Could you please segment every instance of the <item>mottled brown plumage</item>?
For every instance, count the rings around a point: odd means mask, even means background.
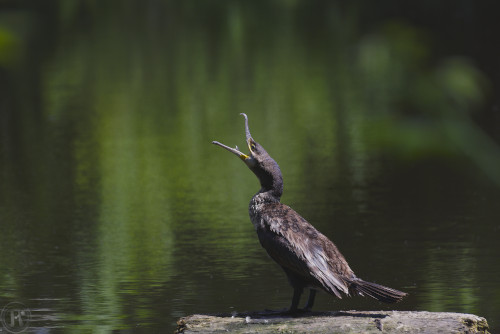
[[[310,310],[313,306],[316,289],[321,289],[332,295],[342,298],[342,294],[351,295],[367,295],[381,301],[390,303],[400,301],[406,293],[357,278],[345,259],[332,241],[318,231],[302,217],[290,207],[279,202],[284,188],[282,176],[279,166],[270,156],[261,145],[254,141],[250,134],[247,115],[242,114],[245,118],[246,141],[250,151],[250,155],[245,154],[238,150],[215,141],[213,143],[226,149],[241,158],[257,177],[261,184],[261,189],[253,197],[249,205],[250,218],[255,227],[261,244],[271,258],[283,268],[294,290],[290,312],[298,311],[298,304],[304,288],[310,288],[310,294],[305,309]]]

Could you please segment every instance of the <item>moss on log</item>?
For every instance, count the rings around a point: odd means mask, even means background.
[[[288,316],[278,316],[263,312],[243,313],[235,315],[193,315],[182,318],[177,322],[178,326],[175,333],[189,334],[194,333],[243,333],[247,334],[256,333],[353,333],[410,333],[452,333],[456,334],[489,333],[486,319],[478,316],[469,314],[413,311],[342,311],[340,312],[313,312],[294,317]]]

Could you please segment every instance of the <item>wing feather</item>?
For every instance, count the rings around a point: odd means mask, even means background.
[[[330,293],[334,294],[340,298],[340,292],[349,293],[348,284],[355,276],[342,255],[334,244],[325,236],[319,232],[303,218],[291,208],[281,203],[269,203],[261,212],[261,228],[258,232],[261,243],[268,253],[277,263],[316,286],[320,287]]]

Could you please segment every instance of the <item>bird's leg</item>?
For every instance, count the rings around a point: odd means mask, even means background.
[[[300,300],[301,294],[302,296],[303,288],[301,287],[295,287],[294,289],[294,293],[292,299],[292,303],[289,310],[288,311],[289,313],[293,313],[297,311],[298,309],[298,305]]]
[[[310,289],[310,293],[308,299],[308,300],[304,308],[304,311],[311,311],[312,308],[315,300],[316,290],[314,289]]]
[[[280,311],[275,311],[267,310],[261,315],[271,315],[275,316],[279,315],[288,316],[293,316],[297,314],[305,311],[309,311],[311,309],[307,309],[308,306],[312,307],[314,300],[315,291],[311,289],[308,301],[305,309],[298,309],[298,305],[300,301],[300,298],[303,292],[303,287],[301,286],[299,287],[294,287],[294,291],[292,299],[292,304],[288,310]]]
[[[283,316],[293,315],[303,310],[298,309],[298,305],[303,291],[303,287],[294,287],[294,291],[292,299],[292,303],[289,309],[287,310],[274,311],[272,310],[266,310],[261,314],[264,315],[274,315],[272,316],[285,315]]]

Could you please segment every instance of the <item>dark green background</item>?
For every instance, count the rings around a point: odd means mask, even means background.
[[[102,1],[93,0],[0,1],[0,308],[14,301],[24,303],[32,312],[31,328],[53,328],[49,331],[173,330],[177,317],[194,313],[246,311],[288,307],[292,292],[281,270],[261,248],[247,214],[247,203],[260,186],[254,175],[234,156],[210,143],[215,140],[245,148],[242,112],[248,114],[252,133],[282,167],[285,185],[283,199],[337,244],[358,276],[411,293],[401,304],[387,305],[363,298],[335,299],[322,293],[317,300],[316,310],[389,309],[468,312],[487,317],[494,331],[500,329],[500,245],[500,149],[499,66],[498,38],[500,5],[493,1],[438,1],[402,2],[289,0],[259,1]]]

